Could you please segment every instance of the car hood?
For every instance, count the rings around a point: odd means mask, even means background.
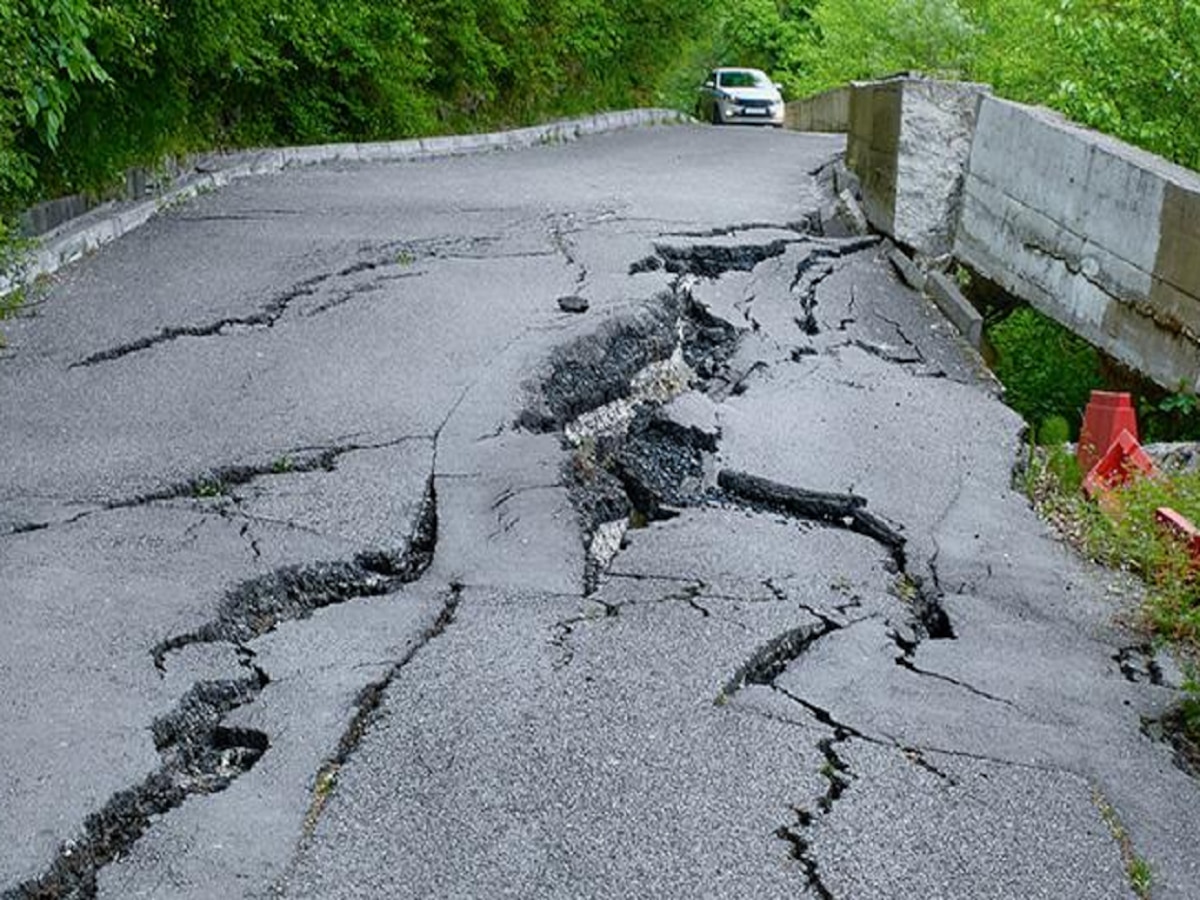
[[[780,101],[781,97],[780,93],[774,88],[735,87],[737,88],[720,88],[724,93],[733,97],[738,100],[749,99]]]

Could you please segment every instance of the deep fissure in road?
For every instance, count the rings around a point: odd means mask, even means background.
[[[350,561],[308,564],[281,568],[267,575],[244,582],[226,595],[219,606],[216,619],[191,632],[166,639],[151,651],[157,667],[163,669],[167,655],[193,644],[222,642],[243,644],[272,630],[281,622],[307,617],[318,609],[357,598],[384,595],[418,579],[431,562],[437,539],[437,504],[435,479],[432,474],[427,478],[424,496],[411,534],[403,549],[363,551]]]
[[[899,650],[895,663],[916,675],[944,680],[993,702],[1010,702],[960,681],[919,668],[913,658],[922,639],[951,640],[955,635],[937,583],[935,561],[929,561],[930,578],[911,571],[902,529],[869,511],[866,497],[800,488],[725,468],[712,475],[721,433],[678,423],[662,413],[665,402],[692,388],[719,402],[744,390],[750,373],[730,373],[728,364],[744,331],[710,315],[691,295],[689,278],[718,278],[727,271],[751,271],[762,261],[783,255],[795,241],[782,239],[758,246],[656,246],[656,255],[633,264],[631,274],[663,268],[677,275],[670,296],[627,319],[604,324],[598,333],[565,348],[553,358],[548,376],[532,392],[536,398],[518,424],[544,431],[561,431],[573,455],[566,474],[589,551],[584,593],[593,594],[605,569],[619,551],[626,529],[673,517],[683,506],[728,505],[861,534],[885,549],[897,579],[896,597],[907,605],[911,622],[890,632]],[[732,675],[717,696],[723,706],[746,684],[765,686],[799,704],[832,735],[817,742],[827,789],[815,802],[818,816],[828,815],[855,778],[836,747],[856,738],[898,749],[916,765],[946,779],[919,751],[869,737],[835,719],[830,712],[776,685],[775,680],[818,641],[851,625],[806,606],[815,621],[790,629],[760,646]],[[874,246],[878,239],[871,237],[815,247],[798,265],[789,289],[803,311],[796,324],[811,337],[819,333],[815,311],[819,286],[837,271],[838,259]],[[774,834],[789,844],[811,891],[825,900],[832,900],[806,833],[815,823],[814,813],[796,805],[794,823],[780,825]],[[638,392],[638,376],[672,358],[686,365],[672,392]],[[602,616],[583,615],[559,622],[553,642],[563,650],[558,666],[569,664],[575,652],[569,641],[576,627],[616,616],[620,609],[604,603]],[[743,311],[751,330],[757,324]],[[703,589],[693,585],[692,599]]]
[[[696,278],[714,279],[729,271],[749,271],[810,238],[799,237],[743,246],[656,246],[656,256],[633,265],[632,272],[658,267],[677,274],[670,290],[626,314],[606,320],[595,333],[553,351],[516,425],[531,431],[560,434],[571,451],[566,476],[590,556],[583,592],[592,594],[620,545],[625,529],[672,517],[688,506],[732,506],[863,534],[885,548],[897,572],[917,588],[910,602],[917,639],[954,637],[938,593],[910,574],[901,530],[867,510],[867,498],[782,485],[744,472],[714,469],[720,431],[678,422],[662,412],[669,400],[693,389],[719,402],[745,391],[762,362],[740,372],[729,365],[744,331],[713,315],[692,297],[691,286]],[[254,700],[270,681],[246,644],[286,621],[305,618],[317,609],[356,598],[384,595],[420,578],[431,563],[437,539],[437,489],[431,473],[411,537],[403,550],[362,552],[350,560],[285,567],[235,587],[221,601],[215,619],[193,631],[164,640],[152,650],[156,666],[164,669],[171,654],[193,644],[221,642],[235,645],[249,677],[235,681],[199,683],[152,729],[164,766],[142,785],[118,794],[85,824],[85,838],[65,846],[49,872],[3,899],[95,897],[97,871],[129,849],[156,816],[180,805],[190,794],[218,792],[256,763],[271,744],[266,733],[223,726],[227,712]],[[854,778],[835,746],[862,735],[814,705],[777,687],[774,680],[819,640],[851,624],[806,607],[816,622],[791,629],[761,646],[730,678],[720,693],[726,701],[748,683],[772,688],[800,704],[833,735],[818,742],[829,787],[816,806],[826,815]],[[418,651],[453,622],[461,590],[453,585],[437,620],[381,678],[361,690],[351,724],[318,776],[305,828],[312,832],[338,775],[373,720],[390,684]],[[818,287],[836,270],[836,260],[875,245],[874,237],[815,245],[798,266],[790,289],[804,315],[796,320],[807,334],[817,334],[815,310]],[[218,492],[277,471],[274,467],[231,467],[112,507]],[[811,887],[822,897],[829,897],[804,834],[813,817],[796,806],[797,825],[780,827],[775,834],[790,843]],[[322,281],[412,262],[402,253],[395,259],[362,262],[304,284],[263,313],[271,325],[299,296],[310,296]],[[331,469],[344,448],[334,448],[289,461],[289,472]],[[83,361],[87,365],[125,355],[184,334],[181,330]],[[705,586],[687,584],[677,596],[707,617],[710,612],[697,601]],[[563,647],[573,628],[588,617],[562,622]],[[916,646],[896,641],[909,664]],[[617,608],[606,606],[604,617],[617,615]],[[739,226],[712,235],[735,233]]]
[[[361,248],[356,262],[318,273],[303,279],[261,303],[257,310],[242,315],[222,317],[202,323],[164,327],[155,333],[96,352],[71,364],[70,369],[86,368],[118,360],[180,339],[217,337],[248,328],[270,329],[286,317],[296,305],[308,298],[320,298],[305,315],[319,315],[338,308],[358,296],[372,293],[389,281],[420,276],[425,273],[414,268],[418,262],[427,259],[486,258],[483,250],[499,241],[493,236],[476,237],[449,237],[397,242]]]
[[[126,853],[152,825],[153,819],[181,805],[190,795],[218,793],[244,772],[249,771],[269,748],[269,737],[260,730],[224,727],[221,722],[229,712],[253,701],[270,682],[267,674],[253,663],[253,654],[244,654],[240,664],[250,673],[238,680],[200,682],[192,687],[172,711],[154,721],[151,731],[163,764],[137,786],[118,792],[98,811],[86,817],[80,837],[65,843],[44,875],[3,893],[3,900],[91,900],[97,896],[97,876],[100,870]]]
[[[270,746],[269,735],[255,729],[227,727],[223,722],[228,713],[255,700],[271,681],[267,673],[254,663],[255,654],[246,644],[286,621],[305,618],[318,609],[357,598],[385,595],[419,579],[430,566],[437,543],[437,503],[435,477],[430,473],[412,531],[402,548],[366,551],[349,561],[285,567],[232,589],[221,602],[216,619],[193,632],[169,638],[151,650],[156,668],[164,669],[168,655],[192,644],[222,642],[234,645],[246,678],[196,683],[172,710],[152,723],[151,732],[163,765],[142,783],[113,795],[100,811],[86,817],[81,836],[64,843],[45,874],[4,893],[1,900],[90,900],[97,896],[97,873],[129,850],[150,827],[154,818],[182,805],[190,796],[218,793],[254,766]],[[340,766],[354,749],[380,703],[383,691],[423,645],[440,634],[453,618],[460,590],[453,588],[440,616],[379,683],[367,686],[358,696],[357,711],[331,763]],[[253,468],[221,469],[224,484],[243,483],[265,473]],[[195,480],[137,500],[143,502],[185,495],[203,480]],[[324,450],[300,464],[310,469],[333,467],[338,453]]]

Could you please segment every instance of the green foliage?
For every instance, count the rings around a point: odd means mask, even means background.
[[[1143,398],[1139,404],[1139,420],[1142,438],[1146,443],[1161,442],[1194,441],[1200,440],[1200,402],[1194,393],[1182,389],[1156,401]]]
[[[1064,444],[1069,441],[1071,431],[1069,421],[1062,415],[1052,415],[1042,421],[1038,429],[1038,444],[1042,446],[1055,446]]]
[[[1169,477],[1137,478],[1115,493],[1114,514],[1096,514],[1088,534],[1088,550],[1093,557],[1111,565],[1127,567],[1141,574],[1150,588],[1146,611],[1149,624],[1158,634],[1194,645],[1200,644],[1200,586],[1188,549],[1156,523],[1155,510],[1164,506],[1173,508],[1193,521],[1200,521],[1200,473],[1193,472]]]
[[[966,74],[968,58],[978,30],[956,0],[826,0],[815,10],[816,39],[805,81],[805,87],[816,90],[853,80],[913,70],[956,76]]]
[[[1200,650],[1200,576],[1185,545],[1157,523],[1155,511],[1165,505],[1200,523],[1200,472],[1177,472],[1150,477],[1138,477],[1115,489],[1101,505],[1088,501],[1080,491],[1079,469],[1063,446],[1033,450],[1024,485],[1040,513],[1054,524],[1059,533],[1090,558],[1109,566],[1141,575],[1148,586],[1142,614],[1147,628],[1157,635]],[[1191,708],[1200,717],[1200,704]],[[1200,703],[1195,691],[1192,698]]]
[[[1005,401],[1036,427],[1052,417],[1062,418],[1071,424],[1072,433],[1076,433],[1091,391],[1103,387],[1099,354],[1093,347],[1057,323],[1029,307],[1020,307],[1005,318],[987,329],[987,339],[997,354],[993,369],[1005,388]]]
[[[1191,668],[1188,672],[1182,687],[1185,695],[1181,708],[1184,726],[1189,734],[1200,742],[1200,677],[1195,668]]]
[[[0,0],[0,49],[6,64],[0,71],[0,213],[13,213],[35,199],[81,190],[103,193],[130,165],[154,165],[166,155],[216,147],[389,138],[508,125],[655,100],[665,72],[690,42],[707,28],[715,0],[410,0],[401,4],[387,0]]]
[[[1048,100],[1071,117],[1196,169],[1200,167],[1200,0],[1063,0],[1053,20],[1058,44],[1071,65]]]
[[[813,26],[805,46],[793,51],[787,64],[790,79],[806,92],[815,92],[854,79],[879,77],[910,69],[989,82],[1001,96],[1055,107],[1074,119],[1193,168],[1200,168],[1200,0],[959,0],[822,0],[810,4]],[[770,27],[770,12],[758,17],[758,24]]]
[[[683,110],[691,110],[695,102],[697,88],[707,70],[720,65],[735,65],[759,68],[784,85],[785,95],[799,96],[803,91],[802,73],[807,69],[813,43],[816,38],[813,12],[820,0],[727,0],[719,3],[710,0],[696,4],[692,39],[684,44],[674,63],[659,80],[661,102]]]

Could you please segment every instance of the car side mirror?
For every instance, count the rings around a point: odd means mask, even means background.
[[[784,90],[783,84],[779,83],[774,83],[774,88],[782,94]]]
[[[715,88],[715,83],[711,79],[706,81],[705,81],[703,86],[707,88]]]

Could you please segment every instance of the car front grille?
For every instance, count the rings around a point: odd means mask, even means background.
[[[751,109],[765,109],[772,106],[773,101],[765,99],[739,99],[735,101],[740,107]]]

